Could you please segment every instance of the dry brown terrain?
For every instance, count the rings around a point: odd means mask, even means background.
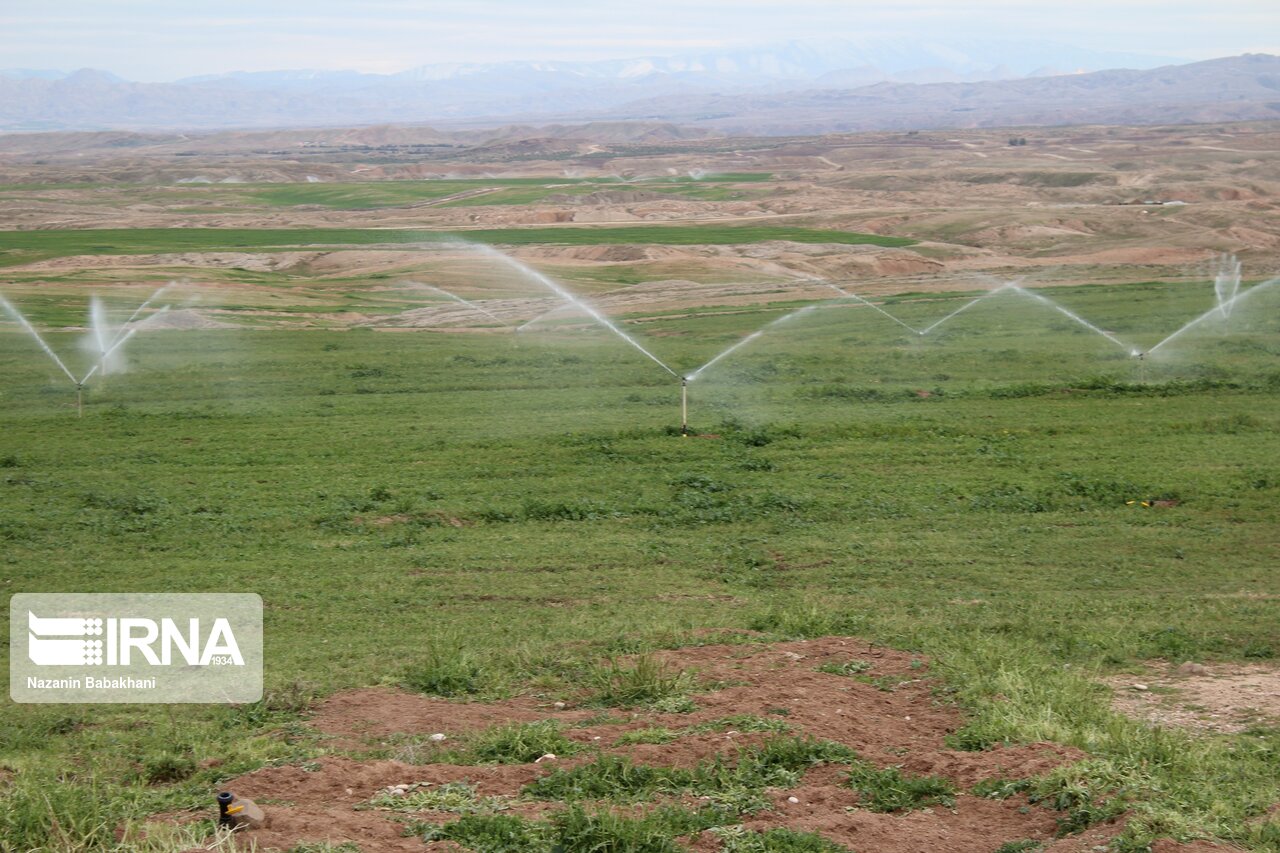
[[[1266,278],[1280,266],[1280,124],[1247,124],[1152,128],[1081,127],[1061,129],[879,133],[815,137],[595,142],[559,128],[553,137],[503,138],[438,148],[412,144],[411,130],[389,136],[385,129],[306,133],[226,133],[205,137],[140,137],[128,134],[73,134],[0,137],[0,227],[7,229],[164,228],[394,228],[449,229],[543,227],[574,229],[606,224],[770,224],[859,231],[918,240],[908,248],[768,241],[743,245],[539,245],[514,249],[519,258],[588,292],[630,290],[609,299],[622,311],[769,300],[812,277],[853,282],[861,293],[980,287],[983,277],[1026,277],[1037,283],[1205,278],[1211,256],[1228,250],[1242,257],[1248,279]],[[286,283],[325,305],[334,293],[387,287],[386,279],[422,277],[474,299],[532,299],[494,312],[525,320],[551,306],[541,296],[522,292],[464,251],[366,247],[284,252],[203,252],[59,257],[2,269],[0,286],[35,287],[57,282],[127,285],[184,277],[196,283],[237,286],[237,300],[270,306],[272,289]],[[473,182],[442,198],[344,208],[341,202],[291,204],[263,197],[263,191],[312,184],[360,189],[372,183],[447,179]],[[768,181],[663,185],[642,180],[742,172],[768,173]],[[443,314],[400,318],[393,325],[467,325],[452,305]],[[504,197],[509,178],[539,178],[527,204]],[[569,178],[637,180],[575,192]],[[352,325],[370,321],[355,311]]]

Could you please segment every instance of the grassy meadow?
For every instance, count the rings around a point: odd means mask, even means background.
[[[459,239],[483,243],[495,243],[512,246],[548,244],[573,245],[657,244],[662,245],[740,245],[766,240],[894,247],[910,246],[916,242],[908,238],[785,225],[751,225],[683,224],[592,227],[529,227],[446,231],[401,229],[309,228],[305,229],[205,228],[68,229],[39,231],[0,231],[0,267],[30,263],[49,258],[82,255],[120,255],[198,251],[273,251],[295,248],[430,244]]]
[[[1239,735],[1199,736],[1148,727],[1113,714],[1097,678],[1151,661],[1269,661],[1280,653],[1280,527],[1280,289],[1268,289],[1143,359],[1026,296],[993,295],[922,337],[851,301],[796,315],[689,384],[692,439],[679,436],[679,384],[632,348],[568,315],[520,335],[493,329],[471,333],[235,330],[144,332],[129,345],[130,372],[89,386],[84,417],[76,419],[72,387],[11,323],[0,330],[0,579],[7,591],[254,591],[265,600],[267,697],[253,706],[0,706],[0,850],[183,850],[162,832],[138,835],[149,815],[206,805],[218,781],[269,763],[305,763],[330,748],[300,724],[309,702],[338,689],[368,685],[452,685],[436,692],[481,699],[531,690],[550,699],[577,695],[606,656],[700,642],[702,628],[751,628],[773,639],[849,633],[929,656],[942,683],[939,700],[959,702],[971,717],[954,747],[1048,740],[1083,748],[1092,757],[1066,774],[1075,795],[1134,812],[1119,849],[1139,851],[1154,837],[1219,837],[1256,850],[1280,850],[1280,822],[1260,818],[1280,797],[1280,729],[1260,725]],[[1052,289],[1051,297],[1142,352],[1214,305],[1206,285],[1152,283]],[[782,303],[708,313],[620,317],[624,327],[681,375],[803,303]],[[918,329],[962,306],[977,294],[900,294],[883,306]],[[25,233],[24,252],[115,245],[111,232]],[[138,252],[212,246],[201,231],[131,242]],[[703,243],[711,226],[556,230],[564,235],[669,231]],[[33,314],[56,327],[76,299],[66,293]],[[82,362],[74,332],[51,331],[50,344]]]

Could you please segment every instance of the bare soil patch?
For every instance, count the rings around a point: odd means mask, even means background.
[[[523,786],[554,769],[591,761],[599,754],[626,755],[638,764],[687,767],[718,755],[729,757],[770,735],[739,732],[730,727],[689,729],[736,714],[783,721],[793,733],[845,743],[878,767],[899,767],[904,774],[943,776],[959,790],[954,806],[884,814],[863,809],[839,766],[821,766],[807,772],[796,787],[769,792],[774,808],[742,818],[747,827],[759,830],[782,826],[817,833],[856,850],[886,853],[927,850],[986,853],[1008,840],[1037,839],[1053,851],[1088,850],[1119,832],[1120,824],[1099,827],[1080,837],[1055,841],[1056,813],[1014,797],[1007,800],[984,799],[964,792],[983,779],[1024,779],[1085,757],[1079,751],[1046,742],[970,753],[947,748],[944,738],[964,724],[962,712],[947,700],[922,659],[850,638],[829,638],[765,645],[708,645],[656,653],[668,667],[694,671],[711,690],[692,695],[697,709],[686,714],[582,707],[526,696],[498,702],[453,702],[386,688],[353,690],[333,695],[318,708],[309,725],[328,738],[335,753],[307,765],[265,768],[230,781],[224,787],[264,804],[272,818],[270,827],[250,833],[260,849],[285,849],[303,842],[356,842],[364,850],[397,851],[447,848],[400,835],[406,818],[448,823],[454,816],[357,808],[391,785],[467,781],[485,796],[517,796]],[[567,737],[587,748],[574,757],[519,765],[461,766],[431,762],[432,751],[465,742],[467,735],[498,724],[556,720]],[[661,726],[683,733],[671,743],[618,743],[624,733]],[[512,813],[537,819],[560,806],[518,799],[512,803]],[[862,679],[819,671],[818,666],[860,661]],[[693,851],[716,851],[720,842],[709,832],[689,840]],[[374,751],[412,760],[359,760]],[[409,739],[424,752],[396,751]],[[436,732],[447,737],[441,745],[427,743]]]
[[[1273,664],[1242,664],[1176,665],[1165,662],[1152,662],[1147,672],[1137,676],[1127,675],[1109,678],[1106,683],[1114,689],[1113,708],[1127,715],[1160,726],[1172,726],[1196,731],[1218,733],[1236,733],[1254,726],[1280,724],[1280,668]]]

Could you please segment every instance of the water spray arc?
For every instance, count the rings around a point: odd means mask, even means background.
[[[858,295],[845,290],[834,283],[827,282],[827,286],[840,294],[842,298],[854,300],[869,307],[912,332],[918,335],[922,335],[926,333],[910,325],[882,308],[874,303]]]
[[[1113,334],[1102,329],[1056,302],[1040,294],[1011,283],[1009,289],[1019,294],[1035,300],[1055,310],[1085,328],[1103,337],[1133,356],[1138,356],[1142,354],[1139,349],[1121,340]]]
[[[925,337],[935,329],[983,301],[1006,291],[1014,286],[1014,282],[1007,282],[968,302],[921,330],[920,334]]]
[[[79,384],[73,374],[25,317],[4,297],[0,295],[0,307],[32,337],[41,348],[63,372],[73,384]]]
[[[1229,317],[1235,306],[1256,293],[1271,288],[1280,282],[1280,278],[1274,278],[1256,285],[1242,292],[1237,292],[1227,300],[1216,305],[1212,308],[1195,318],[1145,351],[1142,355],[1151,355],[1178,338],[1191,329],[1211,319]]]
[[[700,377],[704,372],[719,362],[758,339],[772,329],[787,322],[796,317],[816,310],[819,306],[815,304],[802,307],[774,320],[722,351],[700,367],[686,376],[689,382],[693,381]]]
[[[101,372],[105,375],[110,372],[109,367],[105,362],[106,355],[111,346],[111,342],[114,336],[111,331],[104,304],[96,293],[90,296],[89,307],[91,337],[88,343],[90,349],[99,360],[104,360],[104,365]]]
[[[157,299],[169,290],[172,285],[166,284],[158,289],[142,303],[138,306],[121,327],[121,331],[117,333],[117,338],[122,334],[125,329],[129,328],[139,315],[153,303]]]
[[[841,294],[841,299],[852,299],[871,308],[901,326],[919,336],[925,336],[955,317],[983,301],[1006,291],[1016,285],[1011,282],[998,286],[979,296],[972,299],[926,327],[919,329],[907,323],[878,305],[831,282],[823,282],[830,288]]]
[[[568,307],[562,304],[558,304],[551,308],[542,312],[525,322],[515,328],[516,333],[522,333],[544,320],[564,310]]]
[[[75,386],[77,399],[76,404],[78,417],[83,417],[83,392],[85,385],[93,376],[106,373],[111,359],[145,324],[169,311],[169,306],[165,305],[154,314],[135,325],[134,320],[148,305],[168,289],[167,285],[158,290],[138,307],[112,339],[108,340],[105,310],[95,295],[90,302],[90,326],[91,342],[98,352],[98,358],[82,378],[77,378],[27,319],[8,299],[0,294],[0,308],[26,331]]]
[[[586,313],[595,321],[640,352],[674,377],[679,378],[679,374],[637,341],[622,330],[587,301],[579,297],[549,277],[505,254],[487,245],[475,243],[464,244],[490,258],[499,262],[551,291],[566,302],[575,306]]]
[[[143,326],[168,312],[171,308],[167,304],[143,321],[130,328],[120,336],[103,355],[99,361],[93,365],[80,382],[81,386],[102,369],[109,358],[122,348]]]
[[[1220,257],[1218,270],[1214,278],[1214,289],[1218,307],[1224,319],[1229,318],[1233,304],[1239,292],[1242,274],[1242,264],[1235,255],[1225,254]]]
[[[506,321],[479,305],[442,288],[421,282],[411,281],[405,281],[404,285],[414,288],[427,290],[441,295],[464,306],[480,312],[494,320],[505,325]]]
[[[770,330],[796,317],[816,310],[819,305],[808,305],[795,310],[774,320],[722,351],[700,367],[681,378],[681,434],[688,436],[688,401],[687,396],[689,383],[697,379],[707,370],[727,357],[758,339]]]
[[[569,306],[576,307],[680,381],[680,429],[682,435],[688,436],[688,386],[715,366],[777,327],[833,302],[851,300],[870,308],[919,337],[923,337],[982,302],[1004,293],[1015,293],[1053,310],[1084,329],[1105,339],[1131,356],[1140,360],[1156,352],[1192,328],[1214,317],[1228,318],[1236,305],[1255,292],[1275,285],[1280,279],[1274,279],[1243,292],[1239,291],[1241,266],[1234,256],[1224,256],[1214,280],[1216,305],[1145,351],[1130,344],[1049,297],[1024,287],[1017,281],[1008,281],[974,297],[927,326],[918,328],[896,316],[881,306],[832,282],[806,277],[809,281],[827,287],[839,295],[834,299],[804,306],[777,318],[727,347],[698,368],[682,376],[620,328],[591,304],[540,272],[488,246],[468,243],[467,246],[499,262],[554,293],[563,303],[535,317],[515,329],[520,331]]]

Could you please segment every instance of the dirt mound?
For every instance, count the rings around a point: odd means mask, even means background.
[[[76,256],[54,258],[23,265],[24,270],[41,270],[125,268],[160,266],[218,269],[238,269],[262,272],[285,270],[310,261],[320,254],[315,252],[186,252],[182,253]]]
[[[1063,223],[1059,225],[1011,225],[985,229],[969,234],[967,238],[980,244],[994,243],[1002,245],[1006,243],[1048,238],[1089,236],[1093,233],[1081,225]]]
[[[576,195],[570,194],[558,194],[549,196],[544,199],[544,203],[551,204],[563,204],[584,206],[614,204],[625,204],[651,201],[664,200],[665,196],[649,191],[641,191],[609,190]]]
[[[856,251],[844,251],[809,254],[806,266],[824,278],[865,281],[887,277],[930,275],[940,274],[947,270],[947,264],[912,252],[894,251],[856,247]]]
[[[1248,248],[1274,248],[1280,245],[1280,235],[1275,234],[1244,226],[1233,226],[1226,229],[1224,233],[1232,239],[1238,241]]]
[[[688,253],[684,250],[658,246],[650,246],[634,244],[611,245],[523,247],[515,254],[523,260],[546,260],[563,262],[567,261],[609,263],[624,263],[680,257]]]
[[[1033,260],[1045,265],[1135,265],[1188,266],[1203,262],[1212,257],[1213,253],[1208,250],[1171,247],[1126,247],[1105,250],[1093,253],[1069,256],[1048,256]]]

